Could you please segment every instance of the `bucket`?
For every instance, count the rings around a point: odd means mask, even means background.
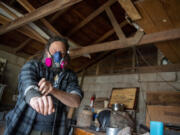
[[[106,135],[117,135],[120,130],[120,128],[107,127],[106,130]]]
[[[163,122],[155,121],[151,121],[150,124],[150,135],[163,135],[164,125],[163,127]]]

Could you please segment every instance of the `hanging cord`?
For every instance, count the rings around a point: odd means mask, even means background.
[[[151,121],[151,117],[149,111],[147,107],[147,103],[145,99],[144,94],[145,91],[142,86],[142,82],[140,80],[139,82],[139,87],[141,92],[140,92],[144,102],[146,108],[146,112],[148,115],[149,120]],[[138,49],[136,48],[135,47],[135,51],[136,61],[137,67],[140,67],[139,59],[136,51]],[[137,70],[138,76],[138,78],[140,78],[140,74],[139,70]]]
[[[133,26],[137,29],[137,31],[142,33],[142,35],[137,41],[137,45],[141,40],[142,38],[144,33],[144,29],[142,29],[139,25],[132,21],[130,17],[126,14],[125,18],[128,23]],[[146,109],[146,111],[148,115],[150,122],[151,120],[151,118],[147,107],[147,103],[144,96],[144,92],[143,94],[144,91],[142,87],[142,85],[140,81],[139,83],[140,91],[143,91],[139,93],[141,93]],[[138,56],[136,51],[137,49],[135,45],[133,48],[134,49],[135,57],[135,66],[138,65],[136,66],[140,66],[140,65],[139,61]],[[140,73],[141,72],[137,71],[138,75],[138,78],[140,78]]]
[[[126,21],[131,25],[135,27],[138,31],[142,31],[143,32],[144,31],[139,25],[132,21],[130,17],[126,14],[125,17]],[[157,75],[168,85],[174,89],[174,90],[179,91],[180,91],[179,88],[176,87],[163,78],[160,74],[158,74],[160,72],[156,71]],[[136,49],[138,53],[142,59],[148,66],[152,66],[144,57],[140,51],[136,48]]]
[[[159,74],[158,73],[160,72],[156,71],[157,75],[169,86],[175,90],[178,91],[180,91],[179,88],[176,87],[166,80]],[[148,66],[152,66],[144,57],[141,52],[137,49],[136,49],[138,53],[142,59]]]

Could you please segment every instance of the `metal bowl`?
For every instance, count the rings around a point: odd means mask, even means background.
[[[112,104],[112,110],[115,111],[124,111],[125,106],[124,105],[124,104],[123,104],[116,103]]]
[[[108,127],[106,129],[106,135],[117,135],[120,130],[120,128]]]

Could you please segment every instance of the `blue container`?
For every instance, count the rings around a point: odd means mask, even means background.
[[[163,122],[155,121],[151,121],[150,124],[150,135],[163,135],[164,127]]]

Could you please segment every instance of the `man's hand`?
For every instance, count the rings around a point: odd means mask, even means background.
[[[31,98],[30,103],[31,107],[37,111],[39,113],[44,114],[42,115],[47,115],[47,114],[49,115],[55,111],[54,107],[53,106],[52,98],[49,96],[43,96],[41,97],[35,97]]]
[[[41,91],[41,94],[46,95],[47,95],[53,91],[53,87],[51,83],[45,80],[45,78],[43,78],[39,81],[38,85],[39,87],[39,91]]]

